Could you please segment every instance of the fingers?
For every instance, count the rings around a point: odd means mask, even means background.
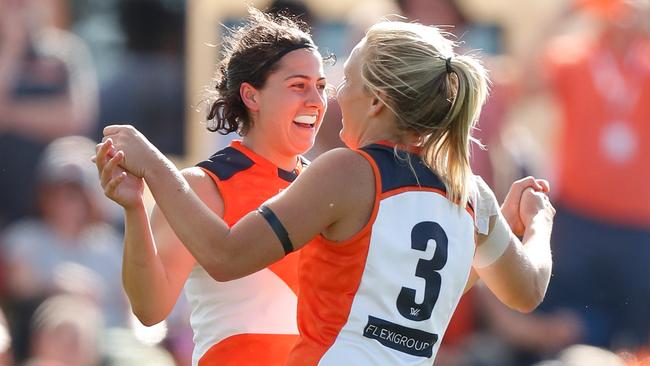
[[[120,174],[125,171],[118,165],[123,161],[124,155],[122,151],[118,151],[114,157],[110,158],[103,168],[100,174],[100,178],[103,188],[104,186],[105,190],[109,183],[115,176]]]
[[[529,176],[518,180],[513,183],[513,187],[517,187],[523,191],[526,188],[531,187],[536,190],[539,191],[543,190],[543,185],[539,182],[542,179],[538,180],[531,176]]]
[[[533,187],[528,187],[524,192],[524,194],[528,194],[531,195],[536,198],[543,201],[547,201],[549,200],[548,197],[545,192],[541,191],[537,191],[532,188]]]
[[[514,182],[511,187],[511,192],[515,194],[519,192],[519,193],[523,193],[524,189],[531,188],[539,192],[550,193],[550,183],[545,179],[538,179],[531,176],[527,177],[523,178]]]
[[[554,209],[551,203],[547,194],[541,191],[536,191],[531,187],[529,187],[524,190],[522,197],[522,200],[529,200],[530,203],[535,201],[539,208],[544,208],[551,209],[554,213]],[[535,200],[531,202],[530,200]]]
[[[127,129],[131,126],[125,125],[108,125],[110,126],[106,126],[103,130],[103,136],[108,137],[112,135],[118,134],[121,130]]]
[[[140,133],[131,125],[110,125],[103,128],[103,133],[104,139],[116,136],[122,134],[134,134],[136,135]]]
[[[127,176],[126,172],[123,171],[117,175],[109,180],[106,184],[104,188],[104,192],[106,196],[110,198],[114,196],[115,196],[117,189],[121,183],[125,180]]]
[[[548,197],[544,191],[540,190],[536,190],[532,187],[528,187],[524,190],[523,195],[529,195],[535,197],[536,199],[543,200],[548,200]]]
[[[544,191],[536,190],[532,187],[527,187],[523,190],[518,211],[525,231],[530,226],[532,221],[535,217],[544,218],[545,222],[552,222],[554,216],[556,212],[547,195]],[[548,189],[548,185],[544,183],[540,183],[546,189]]]
[[[534,177],[530,176],[515,181],[511,186],[508,194],[504,203],[509,202],[515,205],[518,207],[520,201],[525,191],[529,189],[536,190],[542,190],[542,186],[538,184]]]
[[[540,191],[535,190],[534,187],[525,187],[522,193],[522,197],[524,196],[528,196],[539,197],[542,198],[539,196],[543,194],[538,192]]]
[[[527,187],[522,193],[521,201],[520,205],[522,210],[532,210],[536,211],[544,208],[546,201],[546,196],[544,192],[534,190],[532,187]]]
[[[98,173],[101,175],[105,165],[108,159],[111,155],[109,155],[109,151],[113,150],[113,143],[111,139],[107,139],[106,141],[96,145],[96,150],[95,161],[96,167],[97,165]]]
[[[116,125],[108,125],[110,126],[106,126],[103,130],[103,135],[106,136],[108,136],[117,133],[119,130]]]
[[[104,143],[103,146],[98,145],[98,156],[96,164],[98,165],[101,185],[104,191],[105,196],[114,200],[118,196],[117,192],[120,185],[127,177],[127,172],[119,165],[124,159],[124,154],[121,150],[114,154],[114,156],[109,158],[106,154],[108,150],[107,146],[111,143]],[[104,158],[100,159],[99,156],[104,156]],[[100,163],[101,159],[103,163]]]
[[[545,179],[536,179],[537,184],[542,187],[541,191],[547,193],[551,192],[550,191],[550,183]]]

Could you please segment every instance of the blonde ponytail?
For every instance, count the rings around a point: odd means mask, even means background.
[[[445,180],[450,199],[463,205],[467,202],[469,194],[468,189],[472,174],[470,163],[470,144],[473,142],[481,144],[470,135],[477,121],[488,93],[488,81],[485,69],[481,65],[475,58],[468,56],[456,56],[446,61],[450,66],[450,72],[447,76],[452,86],[451,106],[447,114],[438,127],[424,139],[422,148],[424,161]]]
[[[454,55],[455,44],[436,28],[415,23],[393,22],[381,22],[371,27],[366,34],[363,50],[362,80],[371,93],[380,98],[395,115],[399,129],[416,132],[421,138],[422,156],[426,164],[443,179],[447,187],[447,194],[451,200],[465,206],[469,196],[469,184],[472,173],[469,161],[472,138],[471,133],[488,93],[488,79],[486,71],[476,57],[468,55]]]

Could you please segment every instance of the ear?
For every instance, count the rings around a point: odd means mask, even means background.
[[[378,95],[376,95],[371,99],[371,103],[369,107],[368,114],[372,117],[374,117],[380,114],[383,110],[385,106],[384,102],[382,100],[385,97],[381,93]],[[380,95],[381,97],[382,99],[380,99]]]
[[[260,108],[259,103],[259,91],[253,86],[250,83],[244,82],[240,85],[240,96],[245,106],[251,111],[257,112]]]

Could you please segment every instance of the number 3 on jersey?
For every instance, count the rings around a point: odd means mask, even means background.
[[[424,299],[422,303],[416,303],[415,298],[416,290],[406,287],[402,287],[396,303],[398,309],[401,315],[408,319],[416,321],[423,321],[429,319],[432,314],[433,308],[439,296],[441,284],[441,276],[437,271],[441,270],[445,265],[447,261],[448,247],[448,239],[446,233],[438,223],[429,221],[421,222],[414,226],[411,233],[411,248],[420,251],[425,251],[430,240],[435,241],[436,248],[433,256],[430,260],[420,259],[416,265],[415,276],[425,279]]]

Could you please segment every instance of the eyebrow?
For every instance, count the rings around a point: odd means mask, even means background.
[[[285,78],[285,81],[294,78],[298,78],[311,80],[312,78],[309,76],[301,74],[296,74],[298,75],[291,75]],[[318,77],[317,81],[325,80],[326,78],[327,77],[323,76],[319,78]]]

